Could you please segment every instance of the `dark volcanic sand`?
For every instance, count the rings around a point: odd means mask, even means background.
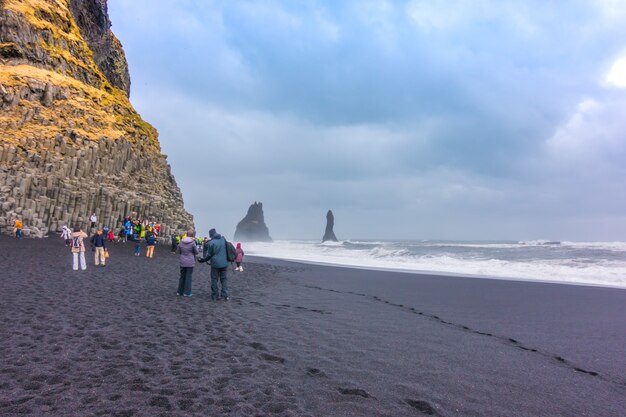
[[[178,259],[164,247],[157,248],[154,259],[132,257],[133,243],[115,245],[107,268],[94,268],[91,251],[87,253],[88,271],[72,271],[69,250],[56,238],[20,241],[0,236],[0,416],[210,416],[214,415],[279,416],[626,416],[626,290],[406,274],[305,265],[250,257],[245,273],[231,274],[232,301],[210,302],[207,265],[195,268],[193,298],[176,297]]]

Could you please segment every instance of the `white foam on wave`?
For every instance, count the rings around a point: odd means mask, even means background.
[[[519,261],[492,259],[488,257],[489,250],[502,248],[513,249],[520,246],[505,244],[477,244],[473,247],[485,249],[485,256],[477,257],[462,257],[453,253],[429,253],[427,250],[418,255],[408,250],[406,245],[401,242],[359,242],[363,247],[359,249],[357,242],[345,241],[352,245],[348,248],[341,242],[332,244],[306,241],[277,241],[273,243],[246,243],[246,254],[288,260],[364,268],[475,276],[570,283],[626,288],[626,258],[618,259],[585,259],[581,258],[539,259]],[[626,243],[622,242],[590,244],[586,243],[563,242],[568,247],[619,250],[615,248],[624,247],[626,255]],[[467,245],[448,243],[452,246]]]

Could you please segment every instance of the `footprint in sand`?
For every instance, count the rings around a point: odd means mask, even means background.
[[[265,351],[268,349],[261,343],[257,342],[253,342],[248,345],[256,350]]]
[[[260,355],[261,359],[272,362],[281,363],[281,364],[285,362],[285,359],[280,357],[265,353],[264,353]]]
[[[421,400],[405,399],[405,402],[410,406],[424,414],[429,415],[437,415],[436,411],[435,410],[428,402]]]
[[[307,368],[307,372],[306,370],[307,375],[314,377],[324,377],[326,376],[325,373],[320,370],[316,368]]]
[[[349,395],[360,396],[364,398],[371,398],[371,396],[369,393],[362,389],[354,388],[339,388],[338,390],[341,394],[345,395]]]

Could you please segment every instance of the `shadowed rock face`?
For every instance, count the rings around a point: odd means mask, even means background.
[[[251,242],[255,241],[266,242],[272,242],[267,226],[265,225],[264,218],[263,207],[261,202],[255,202],[249,208],[246,216],[238,223],[234,237],[235,240],[238,240]]]
[[[0,232],[12,231],[10,225],[17,216],[23,217],[26,235],[42,236],[65,225],[86,227],[90,213],[96,212],[99,224],[115,228],[120,226],[124,216],[131,214],[143,218],[151,218],[160,223],[165,234],[193,227],[193,217],[184,209],[182,196],[159,144],[157,131],[137,114],[128,99],[130,84],[127,65],[121,43],[111,34],[106,0],[0,0]]]
[[[333,230],[334,226],[334,216],[331,210],[329,210],[326,215],[327,221],[325,232],[323,239],[323,242],[330,241],[337,242],[338,240],[335,235]]]
[[[108,9],[106,0],[70,0],[70,9],[82,35],[93,53],[93,59],[101,71],[112,85],[130,94],[130,78],[127,61],[121,44],[110,30],[111,24],[108,15]]]

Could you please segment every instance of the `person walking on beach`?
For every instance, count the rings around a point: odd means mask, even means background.
[[[14,233],[16,238],[21,238],[23,237],[22,232],[23,224],[22,220],[19,217],[15,220],[14,225]]]
[[[242,264],[244,255],[244,252],[241,246],[241,243],[237,243],[236,248],[236,256],[235,260],[236,266],[235,270],[241,272],[243,272],[243,268]]]
[[[152,258],[153,256],[155,246],[157,241],[156,237],[153,232],[148,232],[148,236],[146,238],[147,246],[147,250],[146,257]]]
[[[95,213],[95,212],[91,215],[90,219],[91,225],[90,227],[92,228],[96,227],[97,217]]]
[[[217,233],[215,229],[210,229],[209,234],[210,239],[208,246],[207,256],[199,260],[201,262],[210,262],[211,268],[211,298],[214,300],[229,300],[227,271],[228,263],[226,241],[221,235]],[[218,280],[221,285],[221,292],[218,286]]]
[[[105,257],[106,245],[106,239],[101,229],[98,229],[95,235],[92,235],[91,242],[95,250],[95,266],[100,266],[104,267],[106,261]]]
[[[192,296],[192,274],[198,252],[195,243],[195,230],[188,230],[187,237],[183,238],[175,251],[179,254],[180,270],[180,275],[177,296],[185,296],[189,297]]]
[[[67,225],[64,225],[62,228],[61,237],[64,241],[65,245],[68,246],[72,243],[71,242],[70,236],[71,232]]]
[[[76,226],[70,236],[71,240],[71,252],[73,255],[73,270],[78,270],[79,264],[80,260],[80,266],[82,270],[86,270],[85,250],[84,239],[88,237],[86,233],[82,231],[80,227]]]

